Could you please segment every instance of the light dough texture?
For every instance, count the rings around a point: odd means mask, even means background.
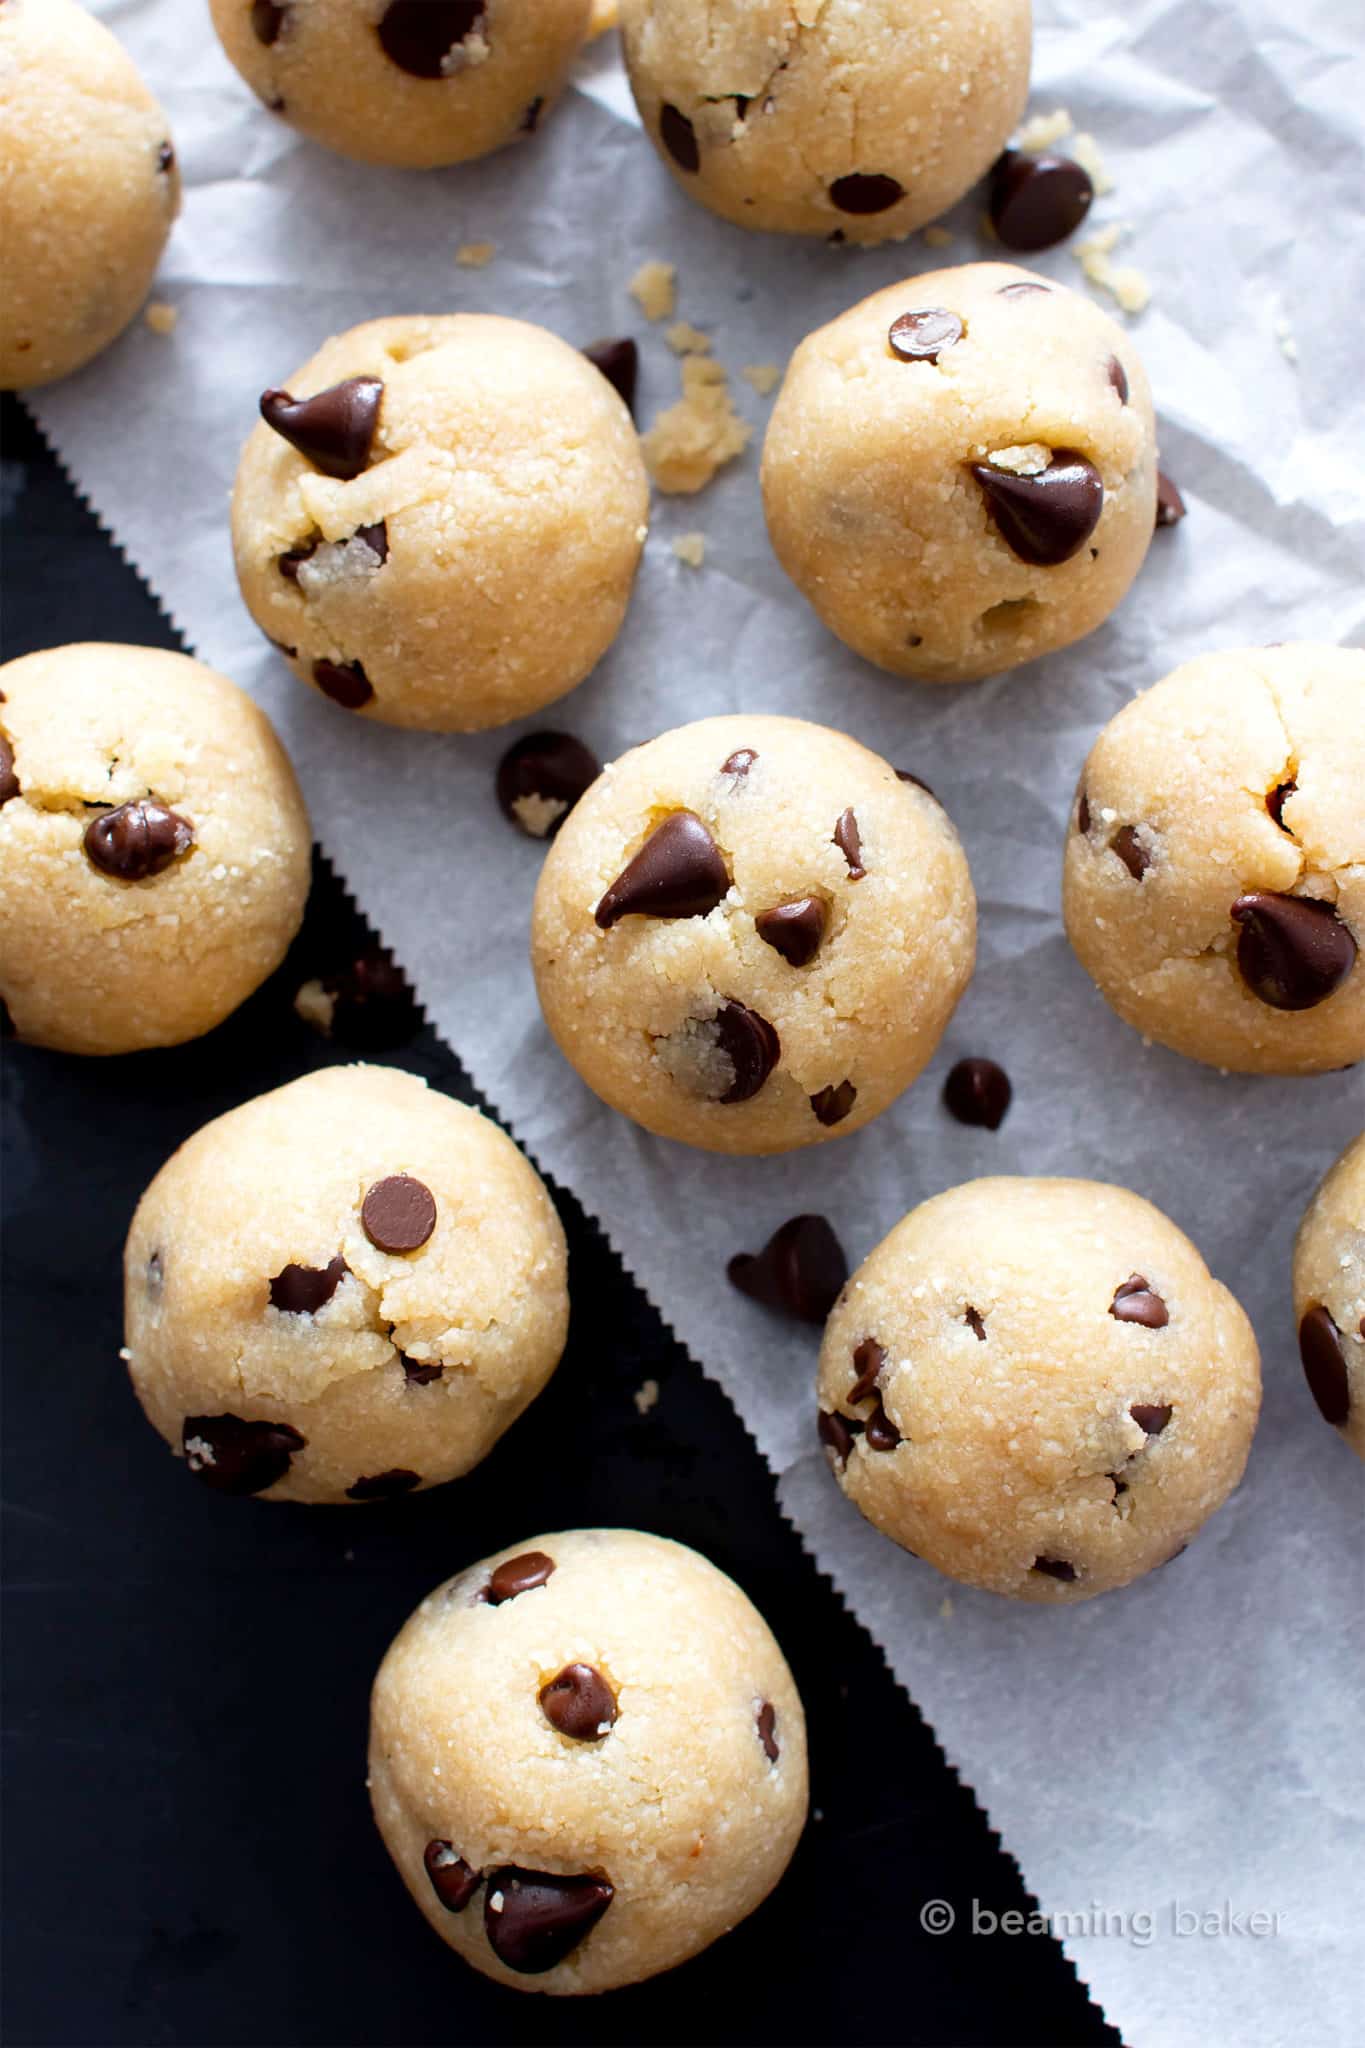
[[[370,1787],[377,1824],[411,1895],[439,1935],[485,1974],[517,1988],[567,1994],[601,1991],[646,1978],[696,1954],[754,1910],[780,1879],[802,1830],[807,1806],[806,1739],[801,1703],[785,1660],[761,1616],[735,1584],[696,1552],[652,1535],[607,1529],[543,1535],[473,1566],[432,1593],[405,1624],[380,1667],[371,1702]],[[564,1930],[562,1960],[553,1945],[528,1952],[546,1921],[504,1876],[509,1866],[521,1872],[598,1881],[597,1913]],[[562,1731],[540,1700],[544,1688],[575,1665],[602,1705],[577,1738]],[[426,1861],[429,1856],[458,1906],[442,1904]],[[498,1597],[504,1582],[540,1581],[510,1597]],[[510,1968],[487,1937],[492,1923],[503,1952],[518,1959]]]
[[[175,652],[98,643],[66,646],[23,657],[0,667],[0,995],[20,1038],[69,1053],[112,1054],[180,1043],[211,1030],[279,965],[301,921],[310,881],[310,822],[291,766],[265,714],[228,679]]]
[[[129,1372],[148,1419],[205,1483],[223,1492],[314,1502],[378,1499],[451,1480],[476,1465],[547,1381],[561,1355],[567,1327],[566,1252],[561,1225],[542,1182],[514,1145],[489,1120],[396,1070],[358,1065],[315,1072],[204,1125],[162,1168],[138,1204],[125,1251],[125,1322]]]
[[[309,137],[340,154],[374,164],[420,169],[465,162],[536,133],[557,98],[589,30],[592,0],[272,0],[209,0],[214,24],[230,61],[265,104]]]
[[[1200,656],[1128,704],[1100,734],[1084,767],[1064,857],[1064,914],[1071,945],[1113,1009],[1146,1037],[1206,1063],[1241,1072],[1310,1073],[1342,1067],[1365,1055],[1365,651],[1298,644]],[[1246,926],[1247,899],[1264,907]]]
[[[553,1036],[582,1077],[606,1102],[658,1134],[724,1153],[777,1153],[859,1129],[895,1100],[927,1063],[972,972],[976,907],[965,857],[950,820],[930,795],[850,737],[785,717],[733,716],[705,720],[664,735],[613,763],[568,817],[547,857],[535,899],[531,950],[542,1007]],[[638,855],[652,865],[676,837],[683,843],[657,864],[685,876],[689,852],[701,870],[699,893],[670,916],[647,908],[602,924],[606,894]]]
[[[312,398],[356,378],[381,387],[369,443],[355,450],[352,475],[324,474],[317,461],[261,420],[244,447],[233,500],[232,527],[239,582],[254,619],[290,659],[296,673],[363,718],[432,730],[477,730],[543,708],[581,682],[612,643],[624,616],[648,524],[648,485],[637,436],[624,401],[581,353],[539,327],[493,316],[379,319],[330,340],[287,384],[294,398]]]
[[[1324,1179],[1304,1215],[1296,1241],[1293,1268],[1294,1307],[1305,1374],[1322,1415],[1338,1429],[1358,1455],[1365,1459],[1365,1134],[1349,1145]]]
[[[65,377],[95,357],[131,323],[145,298],[180,204],[180,182],[166,117],[110,31],[71,0],[5,0],[0,7],[0,242],[5,276],[0,298],[0,387],[23,390]]]
[[[1151,393],[1135,348],[1110,318],[1087,299],[1008,264],[982,263],[931,273],[878,292],[808,337],[795,352],[770,419],[762,459],[762,487],[770,538],[784,568],[832,632],[879,667],[920,681],[946,683],[976,680],[1069,645],[1102,623],[1125,595],[1145,556],[1156,522],[1156,457]]]
[[[904,237],[953,205],[991,165],[1026,106],[1031,54],[1031,0],[623,0],[621,11],[626,64],[643,124],[680,186],[714,211],[743,227],[830,237],[867,245]]]
[[[882,1532],[953,1578],[1006,1596],[1049,1603],[1076,1602],[1121,1586],[1173,1557],[1231,1492],[1243,1472],[1260,1403],[1259,1356],[1250,1324],[1233,1296],[1211,1276],[1192,1243],[1152,1205],[1124,1189],[1082,1181],[999,1178],[974,1181],[927,1201],[904,1218],[861,1265],[830,1317],[819,1364],[821,1436],[845,1493]]]

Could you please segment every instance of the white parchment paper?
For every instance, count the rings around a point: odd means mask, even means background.
[[[783,360],[804,331],[895,277],[980,255],[971,202],[958,209],[949,252],[914,243],[869,255],[744,236],[678,196],[636,131],[610,47],[585,60],[582,84],[533,144],[470,170],[418,175],[367,170],[320,153],[258,108],[217,51],[202,0],[102,0],[98,10],[130,46],[170,112],[188,196],[157,290],[180,311],[169,339],[138,326],[93,369],[33,402],[72,474],[199,653],[260,695],[294,753],[325,850],[411,973],[432,1018],[535,1157],[593,1210],[689,1349],[728,1389],[779,1478],[785,1506],[973,1786],[1098,1999],[1134,2048],[1360,2040],[1359,1930],[1351,1899],[1365,1862],[1360,1765],[1361,1469],[1313,1413],[1295,1358],[1288,1291],[1291,1233],[1314,1183],[1365,1116],[1360,1072],[1299,1081],[1227,1079],[1142,1044],[1106,1011],[1064,942],[1058,914],[1060,850],[1069,796],[1092,735],[1129,695],[1198,650],[1297,637],[1365,639],[1365,379],[1360,368],[1365,279],[1365,5],[1348,0],[1041,0],[1033,108],[1066,107],[1099,138],[1119,185],[1091,221],[1125,220],[1157,296],[1132,330],[1158,394],[1164,456],[1192,506],[1185,526],[1161,537],[1121,615],[1080,647],[1001,682],[931,693],[875,675],[828,638],[778,571],[763,534],[756,447],[698,500],[661,501],[627,628],[598,674],[546,719],[578,731],[603,758],[688,718],[724,710],[786,711],[837,724],[933,783],[963,832],[983,913],[979,970],[933,1068],[899,1106],[862,1134],[783,1161],[724,1161],[652,1140],[596,1103],[550,1046],[535,1003],[524,938],[540,853],[496,814],[491,772],[511,733],[437,740],[356,722],[296,684],[264,646],[237,599],[225,525],[230,479],[261,388],[284,380],[327,334],[378,313],[472,308],[538,319],[576,341],[633,331],[644,345],[643,421],[677,394],[677,364],[624,292],[644,257],[677,262],[680,313],[710,332],[727,366]],[[1067,1172],[1127,1182],[1185,1227],[1253,1314],[1265,1353],[1266,1407],[1245,1485],[1185,1558],[1131,1590],[1073,1610],[1022,1610],[953,1587],[876,1536],[843,1501],[812,1445],[814,1342],[736,1296],[722,1278],[726,1258],[802,1208],[827,1212],[856,1262],[917,1199],[987,1171]],[[966,1050],[1003,1059],[1017,1092],[999,1135],[958,1128],[938,1104],[942,1074]],[[1191,1930],[1189,1914],[1278,1915],[1275,1932]],[[711,547],[699,574],[673,559],[669,537],[698,527]],[[489,269],[457,269],[457,245],[495,240]],[[1080,274],[1061,250],[1039,265],[1071,284]],[[760,431],[767,406],[739,382],[739,402]],[[584,1519],[612,1519],[611,1501],[584,1499]]]

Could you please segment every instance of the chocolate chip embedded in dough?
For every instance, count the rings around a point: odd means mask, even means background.
[[[1153,864],[1153,858],[1141,840],[1135,827],[1127,824],[1114,833],[1110,840],[1110,850],[1114,852],[1134,880],[1140,882]]]
[[[417,1472],[403,1468],[394,1468],[372,1476],[359,1478],[346,1490],[347,1498],[357,1502],[364,1502],[399,1498],[421,1485],[421,1477]]]
[[[251,24],[258,43],[268,47],[276,42],[284,25],[287,12],[287,0],[282,5],[279,0],[251,0]]]
[[[398,1358],[408,1382],[415,1385],[428,1385],[441,1378],[443,1373],[443,1366],[438,1362],[423,1362],[415,1360],[400,1352]]]
[[[758,1736],[769,1763],[776,1764],[780,1756],[780,1747],[776,1734],[776,1713],[772,1702],[763,1701],[757,1710],[755,1719]]]
[[[895,1449],[903,1440],[900,1432],[886,1412],[881,1395],[874,1395],[874,1407],[865,1424],[865,1440],[870,1449],[879,1452],[889,1452]]]
[[[755,928],[760,939],[779,953],[791,966],[799,968],[809,964],[819,949],[827,923],[827,908],[819,898],[799,897],[776,905],[755,917]]]
[[[1122,405],[1128,405],[1130,392],[1129,381],[1124,366],[1116,356],[1111,356],[1108,360],[1106,371],[1108,381],[1118,397]]]
[[[384,54],[401,70],[419,79],[438,80],[447,78],[459,67],[455,53],[480,25],[486,12],[485,0],[391,0],[375,27]]]
[[[187,1416],[182,1425],[182,1447],[190,1470],[208,1487],[229,1496],[243,1497],[261,1493],[285,1478],[294,1455],[307,1444],[303,1435],[291,1426],[267,1421],[248,1421],[228,1413],[214,1416]]]
[[[849,807],[840,816],[836,823],[832,837],[834,843],[844,855],[850,879],[855,881],[864,878],[867,872],[863,863],[861,837],[855,812]]]
[[[730,1062],[735,1078],[719,1099],[723,1104],[732,1105],[749,1100],[761,1090],[780,1059],[780,1040],[777,1032],[768,1020],[750,1008],[733,1000],[725,1000],[721,1005],[714,1020],[718,1047]]]
[[[904,197],[904,189],[900,182],[889,175],[877,173],[852,173],[835,180],[829,188],[830,199],[839,210],[853,216],[872,216],[886,211]]]
[[[841,1471],[846,1465],[857,1436],[862,1434],[863,1424],[834,1411],[820,1410],[817,1419],[818,1435],[835,1468]]]
[[[984,1318],[974,1306],[967,1306],[964,1315],[964,1320],[979,1341],[986,1341],[986,1330]]]
[[[1136,1324],[1154,1330],[1166,1327],[1169,1322],[1169,1311],[1163,1298],[1142,1275],[1134,1273],[1116,1289],[1109,1312],[1116,1321]]]
[[[344,1259],[338,1255],[324,1268],[315,1268],[296,1263],[287,1264],[269,1282],[269,1305],[282,1312],[293,1314],[314,1314],[332,1298],[348,1270]]]
[[[722,763],[720,773],[739,779],[746,777],[759,757],[755,750],[743,748],[735,751]]]
[[[4,736],[0,735],[0,807],[17,797],[21,794],[21,785],[14,766],[14,757],[12,745]]]
[[[828,1222],[820,1215],[804,1214],[785,1221],[758,1254],[737,1253],[727,1264],[727,1277],[743,1294],[767,1307],[819,1326],[825,1321],[848,1277],[846,1255]]]
[[[128,802],[93,819],[83,834],[84,852],[97,869],[113,878],[132,883],[157,877],[191,849],[194,843],[193,822],[150,797]]]
[[[1291,778],[1276,785],[1267,795],[1265,800],[1268,813],[1279,829],[1289,834],[1291,829],[1285,825],[1283,817],[1284,806],[1289,797],[1297,792],[1297,781]]]
[[[693,122],[672,103],[663,103],[660,114],[660,140],[675,164],[686,173],[696,173],[700,168],[700,150]]]
[[[587,1663],[577,1662],[565,1667],[539,1690],[538,1701],[546,1717],[558,1732],[575,1741],[591,1742],[603,1739],[615,1723],[619,1712],[615,1692],[599,1670]]]
[[[482,1597],[487,1604],[497,1606],[544,1585],[556,1569],[555,1561],[544,1552],[532,1550],[502,1561],[492,1572]]]
[[[397,1255],[419,1250],[431,1237],[437,1220],[437,1206],[430,1189],[421,1181],[410,1175],[400,1174],[383,1178],[368,1189],[361,1206],[361,1222],[367,1236],[379,1250]]]
[[[658,825],[604,894],[595,910],[595,923],[605,931],[629,914],[669,919],[705,916],[723,900],[731,884],[724,858],[704,822],[691,811],[683,810],[671,814]]]
[[[1099,471],[1085,456],[1072,449],[1055,450],[1047,467],[1034,475],[1019,474],[984,461],[967,465],[983,491],[990,516],[1013,555],[1033,566],[1058,567],[1074,557],[1088,541],[1101,519],[1105,490]]]
[[[886,1350],[875,1338],[869,1337],[862,1340],[853,1350],[853,1364],[856,1377],[846,1397],[850,1403],[855,1405],[869,1398],[875,1390],[879,1376],[886,1362]]]
[[[489,1872],[485,1882],[484,1926],[491,1948],[504,1966],[522,1974],[542,1974],[558,1966],[588,1935],[612,1903],[614,1888],[606,1879],[595,1875],[565,1876],[508,1866]]]
[[[1158,1436],[1165,1430],[1173,1412],[1171,1404],[1131,1404],[1129,1411],[1132,1420],[1150,1437]]]
[[[1309,1389],[1324,1420],[1337,1428],[1348,1421],[1351,1406],[1349,1376],[1340,1332],[1334,1318],[1325,1306],[1317,1305],[1310,1308],[1300,1321],[1298,1335],[1301,1360]],[[1365,1318],[1360,1333],[1365,1337]]]
[[[1235,957],[1242,980],[1253,995],[1270,1007],[1294,1013],[1313,1008],[1330,998],[1351,974],[1357,960],[1357,946],[1352,933],[1329,902],[1266,891],[1253,891],[1238,898],[1231,907],[1231,916],[1240,928]]]
[[[382,380],[357,375],[302,400],[281,389],[268,389],[259,400],[262,419],[322,473],[339,480],[352,480],[368,467],[384,391]]]
[[[827,1127],[832,1127],[845,1120],[852,1111],[856,1101],[857,1089],[851,1081],[846,1079],[838,1084],[824,1088],[809,1098],[812,1110],[818,1122]]]
[[[341,663],[319,658],[313,663],[313,682],[328,698],[344,708],[356,710],[372,700],[375,693],[362,664],[357,662]]]
[[[434,1838],[428,1842],[423,1854],[423,1863],[438,1900],[449,1912],[460,1912],[469,1903],[482,1881],[480,1873],[472,1868],[454,1849],[449,1841]]]
[[[925,308],[903,313],[893,321],[888,333],[888,344],[893,354],[902,360],[937,363],[939,356],[962,340],[966,328],[959,315],[945,308]]]
[[[1074,1582],[1078,1575],[1075,1565],[1065,1560],[1043,1557],[1036,1557],[1031,1568],[1034,1572],[1065,1582]]]

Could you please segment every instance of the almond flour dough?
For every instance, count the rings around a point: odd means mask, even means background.
[[[624,617],[648,524],[648,485],[637,436],[625,402],[589,360],[546,330],[512,319],[462,314],[375,320],[332,339],[280,390],[264,395],[263,414],[243,450],[233,499],[232,530],[239,581],[251,614],[304,678],[348,710],[393,725],[463,732],[498,725],[541,708],[581,683],[612,642]]]
[[[1010,264],[982,263],[930,273],[878,292],[813,334],[796,349],[770,419],[762,459],[762,487],[770,537],[781,564],[832,632],[873,663],[903,676],[937,684],[972,681],[1068,646],[1102,623],[1125,595],[1146,555],[1156,518],[1156,456],[1151,392],[1132,341],[1091,301]]]
[[[952,206],[989,167],[1022,114],[1027,97],[1031,54],[1031,0],[623,0],[621,12],[626,66],[645,130],[682,189],[738,226],[870,244],[902,238]]]
[[[82,644],[30,654],[0,667],[0,1006],[16,1034],[29,1042],[72,1053],[115,1054],[192,1040],[220,1023],[279,965],[301,921],[311,876],[309,819],[291,766],[265,714],[229,680],[178,653],[108,644]]]
[[[423,1600],[389,1649],[373,1687],[369,1780],[377,1825],[410,1893],[435,1931],[480,1971],[512,1987],[566,1995],[602,1991],[650,1977],[693,1956],[753,1911],[782,1877],[802,1828],[808,1803],[803,1708],[785,1660],[764,1621],[737,1586],[696,1552],[651,1535],[609,1528],[542,1535],[466,1569]]]
[[[610,1105],[660,1135],[720,1152],[773,1154],[858,1130],[896,1099],[928,1062],[973,968],[976,908],[965,856],[949,819],[929,793],[847,736],[797,720],[745,715],[708,719],[666,734],[611,764],[566,820],[545,862],[532,913],[532,958],[549,1030],[587,1084]]]
[[[70,375],[105,349],[133,321],[147,294],[180,203],[179,175],[167,120],[127,55],[106,28],[72,0],[5,0],[0,7],[0,242],[5,276],[0,298],[0,388],[36,387]]]
[[[487,1119],[398,1071],[367,1065],[321,1070],[247,1103],[199,1129],[160,1170],[138,1205],[125,1250],[126,1356],[135,1391],[154,1426],[205,1485],[229,1495],[335,1503],[384,1499],[459,1477],[479,1461],[546,1383],[561,1355],[567,1327],[566,1250],[560,1222],[542,1182],[511,1141]]]
[[[1232,1295],[1210,1275],[1193,1244],[1151,1204],[1121,1188],[1071,1180],[997,1178],[974,1181],[924,1202],[893,1229],[854,1275],[829,1320],[819,1367],[820,1436],[842,1488],[864,1515],[888,1536],[954,1579],[1011,1597],[1054,1604],[1081,1600],[1125,1584],[1175,1556],[1240,1481],[1261,1402],[1259,1356],[1251,1325]]]
[[[1349,1145],[1321,1183],[1302,1220],[1294,1251],[1293,1294],[1301,1357],[1309,1388],[1324,1419],[1337,1428],[1360,1457],[1365,1458],[1365,1134]]]
[[[535,133],[560,93],[589,30],[592,0],[209,0],[214,25],[231,63],[265,104],[309,137],[340,154],[374,164],[419,169],[466,162]]]
[[[1340,1068],[1365,1054],[1365,651],[1298,644],[1200,656],[1131,702],[1103,729],[1082,772],[1064,863],[1064,913],[1071,944],[1113,1009],[1146,1037],[1211,1065],[1243,1072],[1302,1074]]]

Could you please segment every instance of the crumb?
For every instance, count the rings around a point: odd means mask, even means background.
[[[619,13],[619,0],[594,0],[588,28],[588,40],[594,39],[617,25]]]
[[[1141,312],[1151,300],[1151,285],[1144,273],[1132,266],[1115,265],[1112,261],[1112,252],[1126,231],[1122,224],[1114,223],[1074,246],[1072,253],[1090,282],[1113,297],[1123,311],[1130,314]]]
[[[671,545],[673,554],[680,562],[693,569],[700,568],[704,562],[706,551],[706,539],[704,534],[699,531],[691,531],[675,537]]]
[[[1275,329],[1277,342],[1284,359],[1293,364],[1298,362],[1298,346],[1287,318],[1280,317],[1276,322]]]
[[[659,1398],[659,1385],[656,1379],[650,1378],[645,1380],[632,1397],[638,1413],[642,1416],[646,1415],[656,1404]]]
[[[648,320],[655,321],[671,316],[675,308],[676,265],[658,260],[644,262],[631,279],[628,288]]]
[[[536,794],[527,794],[513,799],[511,808],[520,826],[530,837],[542,839],[547,837],[556,823],[568,813],[569,805],[562,799]]]
[[[950,1619],[954,1611],[954,1604],[950,1596],[946,1596],[940,1601],[939,1612],[940,1618],[944,1620]]]
[[[941,249],[951,246],[954,239],[953,234],[945,228],[937,225],[930,225],[923,230],[923,239],[926,245],[932,248]]]
[[[722,467],[741,453],[752,437],[752,428],[733,410],[725,369],[712,359],[688,355],[682,362],[683,397],[658,416],[642,440],[646,463],[655,485],[666,494],[692,494],[702,489]]]
[[[462,267],[475,268],[484,268],[491,262],[496,252],[496,244],[491,241],[465,243],[459,246],[456,252],[456,263]]]
[[[781,380],[783,372],[780,365],[772,363],[743,366],[740,374],[760,396],[765,397],[771,394]]]
[[[1069,146],[1069,155],[1089,175],[1096,197],[1102,197],[1115,190],[1115,181],[1109,173],[1099,146],[1092,134],[1082,132],[1075,135]]]
[[[120,1349],[118,1354],[120,1361],[126,1364],[130,1363],[132,1358],[132,1352],[127,1346]]]
[[[1010,445],[997,450],[988,450],[986,458],[991,467],[1020,476],[1036,476],[1048,468],[1052,460],[1052,450],[1043,443]]]
[[[1036,114],[1026,122],[1014,140],[1014,148],[1033,154],[1038,154],[1052,149],[1055,144],[1071,134],[1073,126],[1072,117],[1066,109],[1059,109],[1050,115]]]
[[[712,346],[710,337],[684,320],[680,320],[667,329],[664,337],[669,347],[678,355],[709,354]]]
[[[335,1009],[336,997],[326,990],[320,979],[310,979],[300,986],[294,998],[294,1009],[299,1017],[322,1036],[330,1036]]]
[[[160,301],[152,301],[147,306],[144,313],[145,325],[160,336],[169,336],[174,330],[178,321],[178,310],[174,305]]]

